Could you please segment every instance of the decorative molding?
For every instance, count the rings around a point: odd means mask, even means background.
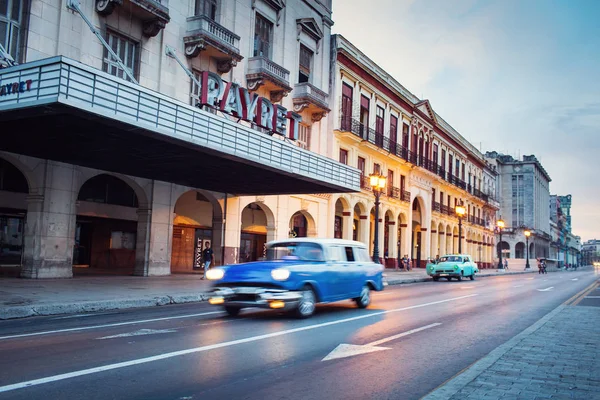
[[[265,201],[265,196],[256,196],[255,201],[255,202],[260,203],[264,203]]]
[[[156,19],[145,21],[143,23],[143,34],[148,37],[153,37],[157,36],[160,31],[161,30],[165,28],[166,24],[163,20],[156,18]]]
[[[302,18],[296,20],[297,26],[297,41],[300,41],[300,36],[303,31],[310,37],[315,40],[316,44],[316,54],[319,54],[320,43],[324,36],[323,32],[314,18]]]
[[[199,40],[192,43],[186,44],[185,45],[185,53],[186,57],[191,58],[197,57],[200,53],[201,51],[206,49],[206,44],[203,40]]]
[[[311,104],[307,101],[303,101],[301,102],[295,102],[293,106],[294,111],[298,113],[301,113],[305,109]]]
[[[284,0],[261,0],[275,10],[277,14],[277,18],[276,25],[279,26],[280,24],[281,16],[281,12],[286,5]],[[253,10],[256,8],[256,0],[252,0],[251,6]]]
[[[307,211],[309,207],[310,203],[309,201],[305,199],[301,199],[301,207],[300,207],[302,211]]]
[[[255,78],[251,78],[247,79],[247,86],[250,91],[255,91],[259,89],[264,83],[264,79],[261,77],[257,77]]]
[[[235,60],[231,58],[232,59],[225,59],[217,61],[217,71],[222,74],[230,72],[233,67],[237,66],[237,60]]]
[[[122,0],[96,0],[95,9],[96,7],[96,12],[100,14],[101,15],[106,16],[110,15],[114,11],[114,7],[117,5],[122,5]]]
[[[289,91],[281,90],[277,90],[275,91],[271,91],[270,94],[270,99],[273,103],[277,103],[279,102],[285,97],[289,94]]]
[[[311,118],[312,122],[318,122],[324,117],[327,115],[327,112],[315,112],[317,113],[312,113],[312,114]]]

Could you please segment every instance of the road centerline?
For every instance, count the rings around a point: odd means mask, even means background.
[[[170,358],[222,348],[247,343],[258,341],[299,332],[311,330],[315,329],[387,314],[425,307],[469,298],[478,295],[475,293],[468,295],[411,306],[371,313],[369,314],[327,322],[260,335],[188,349],[122,362],[56,375],[38,379],[21,382],[0,387],[0,393],[12,391],[86,375],[138,365]]]

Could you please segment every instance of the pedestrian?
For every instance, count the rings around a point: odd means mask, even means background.
[[[542,261],[539,259],[537,259],[538,273],[538,274],[542,274],[542,268],[543,270]]]
[[[505,271],[508,271],[509,267],[508,269],[508,262],[506,258],[504,260],[504,265]]]
[[[202,253],[203,258],[204,274],[202,278],[200,279],[204,279],[206,278],[206,274],[208,270],[209,269],[214,257],[213,251],[211,247],[210,241],[206,241],[205,243],[205,247]]]
[[[407,271],[410,271],[411,267],[411,258],[407,255],[406,257],[406,261]]]

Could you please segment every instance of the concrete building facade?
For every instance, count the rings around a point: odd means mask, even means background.
[[[495,166],[498,173],[497,190],[497,195],[500,200],[499,216],[505,223],[502,240],[498,245],[497,251],[502,251],[503,258],[521,260],[525,258],[527,253],[526,245],[525,230],[532,231],[529,240],[529,259],[542,258],[548,258],[550,254],[551,231],[549,210],[547,206],[550,196],[549,186],[552,179],[534,155],[525,156],[520,160],[494,151],[486,153],[485,157],[491,164]]]
[[[360,240],[373,246],[375,225],[379,227],[379,255],[389,267],[396,265],[397,259],[407,255],[413,260],[413,266],[424,266],[427,260],[446,254],[458,252],[460,239],[462,252],[471,254],[482,267],[492,266],[494,242],[493,230],[498,204],[494,198],[496,172],[484,159],[482,154],[434,111],[429,101],[417,98],[340,34],[332,37],[332,48],[334,56],[330,92],[334,100],[331,104],[330,122],[334,133],[333,152],[339,155],[340,162],[356,167],[362,172],[361,192],[338,196],[335,203],[336,236],[344,238]],[[387,176],[387,188],[381,199],[378,225],[375,220],[374,197],[367,177],[374,172]],[[455,210],[457,204],[463,204],[466,211],[459,239],[459,225]]]
[[[8,135],[0,144],[0,218],[2,233],[0,265],[18,267],[20,276],[30,278],[72,277],[73,273],[96,270],[111,273],[158,275],[193,271],[200,263],[200,251],[208,242],[213,246],[217,265],[260,258],[266,240],[291,236],[329,236],[333,231],[330,214],[330,194],[359,190],[359,172],[328,157],[328,98],[331,13],[331,0],[308,0],[84,1],[33,0],[17,3],[2,16],[12,25],[4,45],[0,113]],[[86,25],[87,18],[107,46]]]

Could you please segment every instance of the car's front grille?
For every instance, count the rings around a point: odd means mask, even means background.
[[[230,299],[233,301],[248,301],[253,302],[257,300],[257,296],[254,294],[236,294]]]

